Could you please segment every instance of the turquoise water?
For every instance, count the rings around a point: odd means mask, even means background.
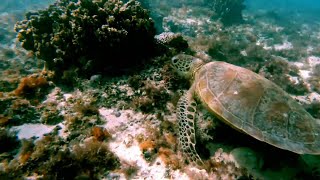
[[[54,2],[54,0],[2,0],[0,6],[0,12],[7,12],[23,10],[34,9],[38,9],[36,8],[42,7],[49,4]]]
[[[300,13],[303,15],[313,16],[314,19],[320,18],[319,14],[320,8],[320,3],[315,0],[306,0],[302,1],[298,0],[258,0],[260,1],[252,0],[245,0],[244,4],[246,5],[245,10],[255,12],[263,10],[269,10],[274,11],[286,16],[290,16],[294,13]],[[39,9],[44,7],[56,1],[54,0],[3,0],[0,5],[0,12],[24,11],[31,10]],[[160,4],[168,7],[168,8],[177,6],[178,7],[187,4],[191,4],[198,5],[200,4],[205,5],[206,2],[214,2],[209,0],[189,1],[190,0],[177,1],[159,1],[143,0],[142,4],[148,4],[156,6]]]
[[[298,0],[279,0],[281,1],[273,0],[268,1],[266,0],[255,1],[253,0],[248,0],[245,2],[248,11],[256,12],[261,10],[272,11],[276,12],[282,15],[283,16],[291,18],[298,14],[301,18],[306,20],[307,21],[314,21],[314,23],[318,23],[320,19],[320,14],[319,16],[320,8],[320,2],[315,0],[306,0],[302,1]]]
[[[287,11],[291,11],[293,10],[303,12],[313,11],[320,10],[320,2],[316,0],[302,0],[304,1],[297,0],[261,0],[257,1],[253,0],[246,0],[246,2],[245,2],[248,8],[253,10],[260,9],[282,10]],[[316,14],[315,14],[315,16],[320,16]]]

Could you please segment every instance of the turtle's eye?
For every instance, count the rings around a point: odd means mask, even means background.
[[[178,60],[178,58],[173,58],[172,61],[173,64],[177,64]]]

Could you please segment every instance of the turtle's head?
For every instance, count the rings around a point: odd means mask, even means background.
[[[172,59],[172,65],[178,73],[181,76],[188,79],[194,78],[194,76],[197,70],[204,64],[203,60],[200,59],[190,55],[182,54],[181,54],[174,56]]]

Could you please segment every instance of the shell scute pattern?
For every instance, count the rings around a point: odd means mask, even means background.
[[[206,64],[200,69],[195,78],[196,90],[196,94],[205,106],[222,120],[233,127],[250,135],[257,139],[268,143],[283,149],[287,149],[299,153],[305,153],[320,154],[320,136],[314,131],[320,128],[320,123],[305,111],[301,105],[300,105],[279,87],[270,81],[249,70],[223,62],[211,62]]]
[[[267,133],[268,134],[275,134],[283,138],[287,138],[288,136],[287,125],[288,127],[289,117],[290,107],[288,103],[288,99],[290,99],[285,95],[287,94],[280,93],[283,91],[278,91],[277,87],[271,87],[273,86],[266,88],[264,94],[261,98],[260,102],[255,112],[252,125],[258,128],[262,131]]]

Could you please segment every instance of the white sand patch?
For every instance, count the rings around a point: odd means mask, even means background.
[[[136,165],[139,169],[136,175],[136,177],[138,177],[142,179],[165,179],[166,177],[167,168],[165,166],[159,158],[158,157],[154,163],[150,163],[143,159],[143,155],[137,143],[138,142],[136,142],[129,147],[126,145],[122,138],[126,138],[124,136],[129,134],[127,134],[126,133],[122,136],[117,137],[114,141],[109,144],[110,149],[119,157],[120,161],[122,161],[136,164]]]
[[[38,139],[40,139],[42,138],[44,134],[50,133],[56,126],[53,126],[41,124],[24,124],[20,126],[15,126],[11,128],[11,131],[18,131],[17,135],[19,139],[28,139],[34,137],[38,137]]]
[[[308,45],[310,46],[307,47],[307,52],[310,53],[314,50],[313,46]]]
[[[160,158],[156,158],[155,161],[149,162],[143,158],[143,154],[135,137],[138,135],[143,135],[147,136],[147,131],[144,125],[146,121],[151,121],[155,120],[153,115],[146,115],[129,110],[123,110],[119,111],[112,109],[101,108],[99,111],[101,117],[106,120],[106,124],[102,125],[112,134],[112,138],[109,144],[110,150],[116,154],[119,158],[121,162],[126,162],[131,164],[135,164],[139,169],[136,175],[131,179],[144,179],[148,180],[159,179],[189,179],[186,174],[182,174],[179,170],[174,171],[170,169],[164,164]]]
[[[66,127],[61,123],[60,123],[56,125],[34,124],[25,124],[18,126],[14,126],[9,130],[12,131],[17,131],[18,140],[19,139],[29,139],[33,137],[36,137],[38,141],[39,140],[45,135],[43,134],[47,134],[53,131],[55,127],[59,126],[61,127],[58,132],[58,135],[63,138],[67,138],[67,134],[65,132]]]
[[[65,100],[66,101],[67,101],[72,97],[74,96],[71,94],[66,94],[68,93],[64,94],[63,95],[63,96]]]
[[[102,108],[99,111],[101,117],[106,120],[106,124],[102,126],[104,127],[114,135],[120,135],[125,131],[129,131],[133,134],[130,135],[133,136],[143,133],[145,133],[145,129],[141,127],[141,122],[145,120],[148,116],[141,113],[137,113],[131,110],[124,110],[118,111],[114,109],[110,109]]]
[[[281,44],[275,44],[273,48],[277,51],[286,50],[292,49],[293,47],[292,43],[287,41],[286,41]]]
[[[268,46],[266,42],[267,42],[268,39],[264,37],[261,36],[261,38],[260,36],[256,43],[257,46],[262,46],[263,48],[263,49],[267,50],[271,50],[272,48],[272,46]]]
[[[317,101],[320,102],[320,95],[316,92],[312,92],[308,97],[311,102],[313,101]]]
[[[308,57],[306,61],[307,61],[308,64],[312,67],[314,67],[318,64],[320,64],[320,57],[315,56],[311,56],[309,57]]]
[[[127,93],[127,96],[131,96],[134,95],[134,91],[133,90],[129,85],[125,84],[125,85],[118,86],[118,88],[121,92],[126,93]]]
[[[299,101],[304,103],[309,104],[313,102],[320,102],[320,94],[316,93],[317,92],[313,92],[309,94],[304,96],[292,96]]]
[[[299,83],[299,81],[298,77],[294,76],[287,75],[289,76],[289,79],[292,83],[297,84]]]
[[[240,51],[240,54],[243,56],[248,56],[246,51],[245,50],[241,50],[243,51]]]
[[[292,62],[294,63],[290,63],[295,66],[299,69],[298,75],[299,74],[302,79],[306,82],[308,78],[312,77],[311,76],[310,74],[311,70],[309,66],[310,65],[305,64],[307,63],[297,62]]]
[[[299,75],[305,80],[306,80],[311,77],[310,74],[311,71],[309,70],[299,70]]]
[[[293,62],[292,64],[296,66],[300,69],[304,67],[304,63],[300,62]]]

